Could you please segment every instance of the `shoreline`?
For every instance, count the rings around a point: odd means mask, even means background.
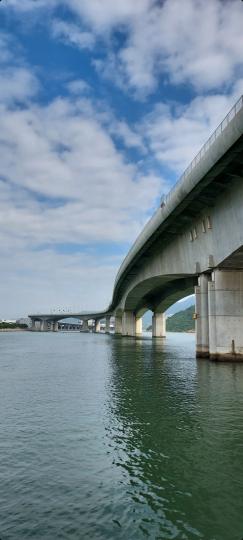
[[[0,328],[0,332],[25,332],[29,330],[30,329],[16,328]]]

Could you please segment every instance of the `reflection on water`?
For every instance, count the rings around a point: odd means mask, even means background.
[[[116,456],[116,464],[122,468],[124,486],[130,483],[130,496],[133,503],[127,510],[125,523],[134,522],[134,511],[139,530],[148,536],[162,538],[202,538],[213,539],[240,538],[242,534],[243,468],[242,454],[243,444],[242,433],[243,429],[243,366],[227,365],[218,365],[203,361],[195,362],[193,338],[178,335],[172,346],[172,336],[166,345],[161,341],[150,342],[125,340],[114,340],[111,358],[112,366],[112,375],[109,388],[110,394],[109,406],[110,410],[107,430],[112,451]]]
[[[0,430],[0,474],[2,479],[0,493],[0,540],[21,540],[27,538],[53,540],[57,538],[72,539],[114,539],[135,540],[144,538],[190,540],[201,538],[208,540],[241,540],[243,533],[242,507],[243,493],[243,365],[228,364],[214,364],[207,361],[196,361],[194,336],[188,335],[169,334],[166,340],[134,339],[103,335],[71,334],[22,334],[1,335],[0,348],[0,405],[1,409]]]

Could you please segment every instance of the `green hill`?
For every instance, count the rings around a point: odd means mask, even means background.
[[[194,331],[195,329],[195,320],[193,319],[193,315],[195,311],[195,307],[194,305],[182,311],[180,311],[170,317],[167,318],[166,323],[166,330],[170,332],[183,332]]]

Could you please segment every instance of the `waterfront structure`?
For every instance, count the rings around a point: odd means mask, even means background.
[[[209,357],[216,360],[243,360],[243,162],[243,95],[229,113],[202,148],[142,231],[124,260],[119,270],[115,281],[112,300],[108,308],[102,312],[30,315],[33,330],[39,320],[41,330],[45,330],[49,320],[56,331],[58,320],[70,317],[76,317],[83,320],[84,327],[88,328],[88,320],[93,319],[97,330],[101,319],[106,319],[106,331],[109,331],[110,317],[115,316],[115,333],[130,336],[140,335],[142,331],[141,318],[148,309],[153,312],[152,327],[152,337],[165,337],[165,311],[177,301],[195,290],[196,298],[196,352],[198,357]]]

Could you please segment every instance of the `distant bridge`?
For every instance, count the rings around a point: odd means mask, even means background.
[[[165,337],[165,318],[164,313],[173,303],[195,291],[196,297],[196,349],[198,357],[207,357],[218,360],[243,360],[243,95],[237,102],[197,155],[156,212],[144,228],[125,258],[119,270],[115,281],[111,303],[104,312],[45,314],[31,314],[32,328],[36,328],[37,320],[41,325],[41,330],[45,330],[47,322],[51,323],[53,330],[57,330],[58,320],[72,317],[81,319],[85,327],[91,319],[95,321],[96,329],[99,332],[99,320],[106,318],[106,331],[109,331],[110,317],[115,316],[115,333],[127,336],[136,336],[142,333],[142,316],[148,309],[153,312],[152,333],[153,337]]]

